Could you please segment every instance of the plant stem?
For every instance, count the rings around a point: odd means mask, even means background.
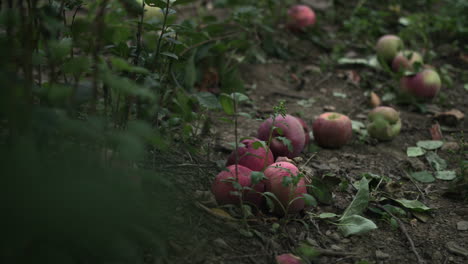
[[[163,25],[162,26],[161,33],[158,40],[155,57],[155,65],[158,65],[160,52],[163,35],[165,34],[168,14],[169,10],[170,2],[170,0],[167,0],[166,3],[166,7],[164,13]]]

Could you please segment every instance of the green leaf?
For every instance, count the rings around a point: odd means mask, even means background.
[[[208,109],[221,109],[221,106],[219,102],[217,97],[213,94],[208,92],[200,92],[196,94],[195,95],[195,96],[200,104],[202,106]]]
[[[428,152],[426,155],[426,159],[433,168],[437,171],[441,171],[446,169],[447,167],[447,162],[443,159],[438,156],[435,152]]]
[[[376,224],[372,221],[364,217],[357,215],[352,215],[341,219],[339,228],[338,228],[345,237],[352,235],[361,234],[366,233],[377,228]]]
[[[438,179],[443,180],[448,180],[448,181],[452,180],[456,178],[456,173],[453,171],[438,171],[435,173],[435,177]]]
[[[231,97],[234,101],[234,98],[238,103],[247,101],[249,100],[248,96],[244,95],[246,94],[236,92],[231,94]]]
[[[194,52],[185,63],[184,82],[186,88],[191,89],[194,87],[197,77],[197,73],[195,63],[195,52]]]
[[[411,173],[411,177],[421,182],[426,183],[434,182],[435,180],[431,172],[427,171],[419,171],[421,172],[417,172]]]
[[[322,213],[318,215],[318,218],[322,219],[333,218],[338,216],[337,214],[331,213]]]
[[[408,157],[416,157],[424,155],[426,151],[423,148],[419,147],[408,147],[406,152]]]
[[[317,201],[312,195],[305,193],[307,194],[303,194],[302,196],[304,199],[306,205],[308,206],[312,206],[316,207],[317,205]],[[283,177],[286,178],[290,178],[288,177]]]
[[[417,146],[428,150],[434,150],[440,148],[443,144],[443,142],[439,140],[426,140],[422,141],[418,141],[417,143]]]
[[[465,91],[468,91],[468,84],[464,84],[464,87]]]
[[[176,0],[173,4],[173,6],[186,4],[196,1],[194,0]]]
[[[160,54],[165,56],[170,57],[176,60],[178,60],[178,56],[176,54],[168,52],[160,52]]]
[[[369,199],[369,181],[364,177],[360,180],[360,184],[359,189],[356,195],[351,203],[347,208],[343,214],[344,215],[340,218],[343,219],[353,215],[358,215],[364,212],[366,209],[368,205]]]
[[[326,204],[331,204],[333,199],[332,193],[328,187],[322,180],[318,178],[314,178],[311,185],[308,186],[310,190],[310,193],[320,202]]]
[[[337,92],[333,92],[333,96],[343,98],[347,98],[347,95],[343,93]]]
[[[395,199],[395,201],[399,203],[403,206],[407,208],[415,211],[422,212],[427,211],[432,209],[428,207],[419,201],[417,200],[398,199]]]
[[[234,106],[234,102],[232,98],[228,95],[223,93],[223,94],[220,95],[219,100],[220,103],[225,113],[229,115],[233,115],[235,112]]]
[[[389,211],[391,213],[395,215],[405,217],[407,215],[406,211],[399,207],[388,204],[386,204],[382,206]]]
[[[293,152],[294,151],[293,148],[291,141],[291,140],[285,137],[282,137],[278,136],[274,138],[280,141],[285,145],[287,146],[289,152]]]
[[[263,172],[256,171],[252,171],[250,176],[251,178],[251,184],[254,185],[262,181],[262,180],[266,179],[266,178]]]
[[[352,124],[352,127],[353,131],[358,131],[362,129],[365,129],[366,125],[365,127],[365,124],[359,121],[353,120],[351,120]]]

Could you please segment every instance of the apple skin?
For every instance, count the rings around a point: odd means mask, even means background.
[[[236,205],[240,203],[240,196],[232,195],[231,192],[237,191],[233,186],[232,182],[226,181],[230,178],[235,179],[236,172],[235,165],[231,165],[226,168],[227,170],[223,170],[216,176],[211,189],[219,205],[232,204]],[[249,190],[245,190],[243,194],[243,200],[247,203],[251,204],[259,208],[261,207],[263,202],[264,198],[261,194],[265,191],[265,183],[261,182],[252,187],[256,192]],[[244,187],[251,187],[251,172],[253,171],[248,168],[238,164],[238,178],[237,182]]]
[[[145,22],[161,22],[164,18],[163,10],[161,8],[153,6],[149,6],[148,4],[145,4],[144,11],[145,11],[144,16],[144,18],[143,18]],[[142,4],[142,1],[144,0],[137,0],[139,4]]]
[[[305,146],[308,146],[310,142],[310,136],[309,134],[310,130],[306,123],[302,118],[296,117],[299,122],[303,128],[305,136]]]
[[[289,254],[285,254],[279,255],[275,257],[276,263],[277,264],[301,264],[303,263],[301,259],[301,258],[298,257],[292,254],[288,253]]]
[[[386,141],[391,140],[397,136],[400,132],[402,124],[400,118],[400,114],[394,108],[384,106],[380,106],[375,108],[369,113],[368,118],[370,122],[367,127],[367,130],[370,136],[377,139],[382,141]]]
[[[252,144],[260,140],[256,138],[251,139],[245,139],[240,142],[245,146],[237,148],[238,158],[239,156],[238,164],[246,167],[254,171],[262,171],[267,166],[274,163],[274,159],[273,155],[268,146],[260,147],[257,149],[255,149]],[[230,155],[227,160],[226,166],[230,165],[235,164],[235,150]]]
[[[327,112],[320,115],[313,123],[312,127],[314,138],[318,145],[322,147],[329,148],[338,148],[347,144],[351,140],[352,136],[352,124],[350,119],[345,115],[333,112]]]
[[[306,185],[304,178],[301,178],[296,186],[283,186],[282,182],[284,177],[288,177],[295,176],[299,173],[299,169],[291,163],[287,162],[277,162],[270,165],[264,172],[265,176],[267,179],[265,182],[265,190],[274,194],[279,201],[288,212],[289,213],[295,213],[300,211],[304,209],[305,205],[304,199],[297,199],[288,206],[289,202],[294,199],[301,196],[307,192]],[[274,212],[280,215],[284,215],[284,212],[280,205],[276,204],[276,200],[275,202]]]
[[[287,27],[292,30],[295,31],[302,31],[306,28],[315,24],[316,20],[316,16],[315,13],[309,6],[305,5],[295,5],[288,9],[288,22]]]
[[[382,59],[387,63],[390,65],[392,61],[397,54],[403,47],[403,42],[398,36],[394,35],[383,35],[378,41],[376,45],[376,48],[377,56]]]
[[[432,69],[427,68],[422,71],[414,75],[406,76],[402,77],[400,81],[400,90],[404,93],[409,94],[417,98],[424,99],[432,99],[437,95],[440,90],[441,86],[441,80],[437,72]]]
[[[392,64],[392,69],[394,72],[398,72],[401,70],[413,70],[413,64],[417,62],[423,64],[423,59],[420,53],[412,51],[402,51],[404,52],[399,52],[394,58]]]
[[[298,156],[304,148],[305,144],[305,137],[304,130],[297,118],[291,115],[287,115],[284,117],[280,115],[276,117],[274,126],[280,128],[283,134],[281,136],[275,128],[272,135],[272,139],[270,143],[270,148],[273,153],[275,157],[281,156],[285,156],[289,158],[293,158]],[[269,118],[263,122],[260,126],[258,130],[258,139],[268,142],[269,137],[270,129],[273,123],[273,119]],[[289,138],[294,151],[289,151],[287,146],[282,142],[275,138],[279,136]]]

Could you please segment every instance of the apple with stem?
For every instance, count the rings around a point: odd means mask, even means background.
[[[282,254],[275,257],[276,263],[279,264],[301,264],[303,263],[301,259],[301,258],[290,253],[286,253],[288,254]]]
[[[345,115],[339,113],[333,112],[327,112],[322,114],[313,122],[312,129],[315,140],[319,146],[327,148],[338,148],[346,144],[351,140],[352,136],[352,124],[350,119]]]

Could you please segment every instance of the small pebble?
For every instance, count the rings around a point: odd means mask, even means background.
[[[390,257],[390,255],[380,250],[376,250],[375,252],[376,258],[381,259],[386,259]]]
[[[460,231],[467,231],[468,229],[468,221],[461,221],[457,223],[457,229]]]

